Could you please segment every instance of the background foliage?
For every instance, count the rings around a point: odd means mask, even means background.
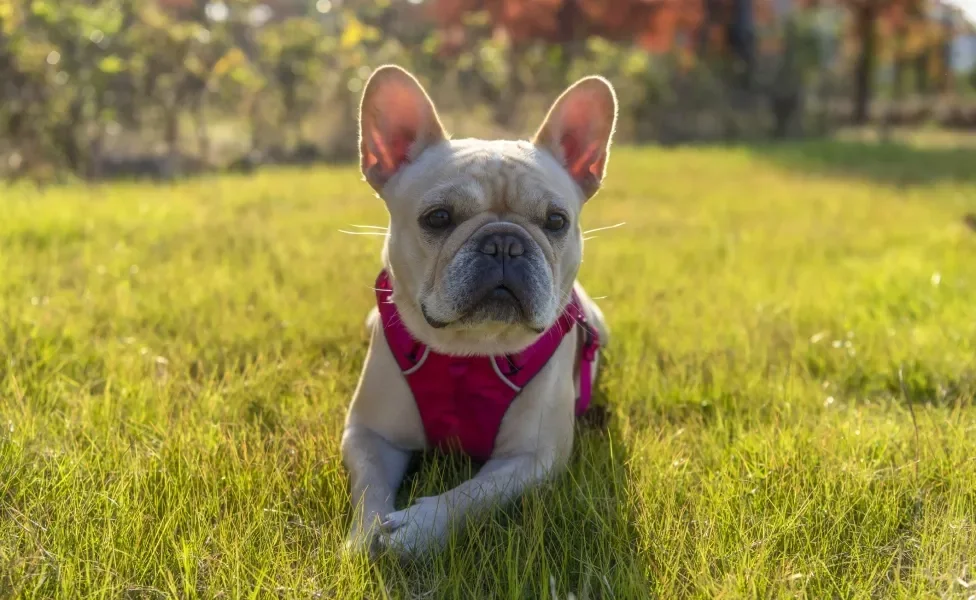
[[[44,179],[67,174],[89,178],[146,174],[165,177],[217,167],[252,168],[259,163],[349,159],[355,155],[355,107],[366,76],[379,64],[395,61],[417,72],[430,87],[449,124],[467,134],[523,133],[559,90],[583,73],[604,73],[618,86],[623,106],[620,136],[624,140],[673,143],[697,140],[728,140],[822,134],[850,121],[867,122],[873,116],[890,123],[934,121],[954,127],[976,127],[976,112],[966,99],[975,77],[948,70],[948,43],[972,30],[956,13],[935,11],[923,0],[796,1],[790,11],[775,11],[773,0],[463,0],[237,0],[207,3],[200,0],[0,0],[0,173]],[[871,103],[880,82],[887,104]]]

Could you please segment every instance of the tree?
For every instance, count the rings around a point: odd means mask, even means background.
[[[852,119],[857,124],[862,124],[868,121],[878,54],[878,24],[881,19],[900,21],[911,18],[920,13],[919,8],[922,0],[843,0],[843,4],[850,12],[853,22],[853,35],[857,48],[853,75],[854,97],[853,101],[854,105]]]
[[[0,62],[4,71],[3,102],[6,119],[6,134],[13,140],[25,140],[20,146],[30,149],[31,155],[46,155],[58,166],[83,175],[91,172],[97,148],[107,125],[116,115],[118,98],[115,93],[124,77],[117,54],[119,49],[118,34],[122,28],[129,0],[106,1],[94,6],[80,0],[37,1],[19,7],[10,1],[0,5],[4,32],[0,37]]]
[[[649,50],[664,51],[671,49],[684,34],[693,34],[703,20],[703,0],[435,0],[431,4],[431,16],[442,29],[451,29],[462,23],[465,15],[479,11],[486,11],[494,28],[503,31],[514,44],[537,40],[558,44],[563,44],[595,35],[613,41],[634,41]]]
[[[580,53],[586,39],[596,36],[612,42],[631,42],[651,53],[679,51],[730,59],[744,88],[752,81],[756,58],[756,23],[758,18],[768,17],[772,9],[771,0],[433,0],[430,15],[456,50],[462,47],[466,31],[463,25],[466,16],[481,11],[488,15],[492,30],[502,33],[513,48],[517,49],[536,41],[558,46],[567,62]]]
[[[587,53],[586,41],[594,37],[616,42],[630,42],[648,51],[665,52],[682,46],[689,47],[702,20],[702,0],[434,0],[430,5],[429,15],[438,27],[442,54],[458,56],[469,52],[484,40],[471,40],[471,34],[487,30],[487,35],[505,41],[503,48],[505,75],[492,95],[496,96],[496,122],[502,125],[511,125],[510,119],[515,114],[514,105],[525,90],[527,80],[537,78],[538,73],[522,78],[520,74],[520,63],[534,46],[541,44],[557,49],[556,58],[557,68],[565,79],[570,64]],[[469,26],[472,15],[486,15],[487,29]]]

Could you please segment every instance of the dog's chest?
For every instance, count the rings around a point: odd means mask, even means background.
[[[392,298],[392,285],[385,271],[376,280],[377,302],[385,338],[409,387],[417,406],[429,445],[444,450],[461,451],[478,460],[486,460],[491,457],[499,430],[506,413],[521,391],[546,365],[564,339],[579,325],[584,333],[580,387],[576,408],[577,416],[588,408],[591,395],[590,366],[599,344],[596,332],[587,322],[576,293],[555,324],[541,336],[535,344],[516,355],[460,357],[437,353],[415,339],[402,323]]]
[[[509,378],[517,376],[516,365],[507,365],[511,370],[507,373],[501,372],[494,357],[455,357],[428,352],[424,361],[415,371],[404,373],[421,417],[429,445],[448,451],[461,451],[478,460],[486,460],[491,456],[497,434],[507,410],[515,400],[520,390]]]

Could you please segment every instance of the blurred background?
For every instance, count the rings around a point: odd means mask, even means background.
[[[132,177],[170,178],[214,170],[250,171],[265,165],[349,161],[357,156],[355,112],[364,82],[374,67],[393,61],[413,71],[427,86],[452,134],[463,136],[529,135],[554,97],[578,76],[602,73],[616,84],[621,103],[618,141],[637,144],[728,143],[848,135],[890,140],[906,132],[923,130],[955,139],[976,138],[976,1],[902,0],[267,0],[0,0],[0,178],[38,181]]]

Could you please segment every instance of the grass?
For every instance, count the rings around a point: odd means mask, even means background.
[[[976,208],[976,185],[971,178],[923,178],[899,188],[897,173],[916,169],[917,156],[863,147],[861,158],[820,144],[783,147],[785,162],[768,149],[617,150],[606,189],[585,208],[586,228],[628,222],[589,241],[580,279],[601,302],[614,333],[597,399],[612,415],[605,426],[581,427],[569,473],[456,536],[448,552],[417,564],[343,559],[338,553],[350,510],[338,448],[344,412],[367,347],[363,324],[379,262],[380,238],[338,234],[347,224],[385,224],[384,210],[353,169],[285,170],[154,187],[136,184],[1,192],[0,241],[0,596],[50,598],[489,598],[585,597],[590,598],[971,598],[976,592],[976,307],[976,237],[961,217]],[[472,466],[452,459],[429,457],[406,487],[401,501],[458,484]],[[821,168],[839,154],[871,163],[871,172]],[[875,176],[884,160],[893,181]]]

